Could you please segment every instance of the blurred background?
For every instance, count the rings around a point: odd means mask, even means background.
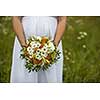
[[[64,71],[63,78],[63,82],[66,83],[77,83],[75,82],[81,83],[100,82],[100,17],[80,16],[73,17],[69,16],[68,18],[67,25],[63,38],[63,46],[64,60],[64,64],[63,73]],[[10,75],[11,67],[12,53],[14,40],[15,34],[12,29],[11,18],[11,17],[0,16],[0,83],[6,83],[10,82]]]

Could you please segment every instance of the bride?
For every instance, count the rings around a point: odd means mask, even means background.
[[[62,43],[61,39],[63,35],[66,25],[66,20],[67,20],[66,16],[25,16],[21,17],[17,16],[13,16],[12,18],[12,22],[14,31],[16,34],[14,45],[13,51],[13,55],[11,71],[11,75],[10,82],[15,83],[60,83],[62,82],[63,70],[63,58]],[[27,69],[25,69],[25,62],[20,57],[20,50],[24,47],[26,46],[26,40],[33,35],[42,36],[46,36],[51,38],[54,42],[57,47],[60,51],[61,52],[61,56],[58,62],[52,65],[47,71],[43,71],[41,70],[38,72],[34,72],[28,73]]]

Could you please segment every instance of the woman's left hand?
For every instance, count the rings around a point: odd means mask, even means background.
[[[56,46],[57,48],[59,43],[54,40],[55,41],[53,41],[55,46]]]

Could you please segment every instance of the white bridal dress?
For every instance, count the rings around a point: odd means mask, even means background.
[[[58,47],[59,50],[60,48],[61,56],[61,57],[58,62],[52,65],[52,67],[50,67],[47,71],[43,71],[41,70],[38,72],[34,72],[28,73],[28,71],[25,67],[25,60],[22,60],[20,57],[20,50],[22,49],[18,40],[16,36],[15,39],[13,51],[13,55],[11,71],[11,75],[10,82],[13,83],[60,83],[62,82],[63,62],[63,60],[62,45],[61,40]],[[48,16],[25,16],[27,17],[23,17],[21,21],[23,26],[24,32],[27,40],[30,36],[34,35],[41,36],[47,36],[51,38],[53,41],[56,31],[57,25],[57,21],[56,17]]]

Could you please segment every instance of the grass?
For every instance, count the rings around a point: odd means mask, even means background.
[[[66,30],[63,37],[63,43],[64,61],[64,68],[63,73],[64,71],[63,77],[65,84],[66,82],[70,83],[75,82],[73,83],[80,82],[84,83],[87,82],[87,83],[94,82],[100,82],[100,62],[99,64],[100,54],[100,17],[73,17],[69,16],[68,19]],[[1,36],[0,43],[0,82],[9,82],[10,76],[11,65],[12,53],[14,38],[15,34],[12,31],[11,21],[11,17],[0,17],[0,38]]]
[[[67,30],[65,32],[63,39],[64,55],[65,55],[64,58],[64,82],[100,82],[100,65],[99,61],[100,55],[100,33],[99,35],[100,29],[100,17],[68,17],[68,23]],[[81,39],[79,38],[80,36],[80,31],[81,33],[84,32],[88,35]],[[68,55],[68,52],[70,52],[70,55]],[[69,56],[69,60],[68,58]]]

